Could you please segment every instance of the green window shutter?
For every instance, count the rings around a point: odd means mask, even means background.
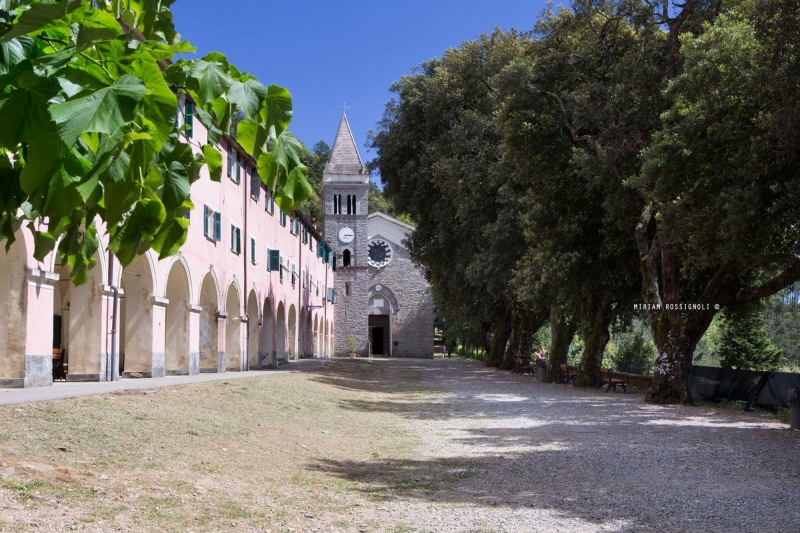
[[[255,264],[256,252],[256,244],[255,239],[251,237],[250,242],[251,245],[250,250],[250,255],[251,261],[254,265]]]
[[[188,138],[193,138],[193,119],[194,107],[193,102],[186,98],[185,103],[185,123],[187,127],[185,132]]]
[[[239,155],[237,151],[236,158],[236,173],[235,180],[237,184],[240,184],[241,180],[241,161]]]
[[[228,149],[227,166],[227,176],[230,177],[232,176],[233,162],[232,146],[231,148],[229,145]]]
[[[269,250],[269,270],[274,271],[281,271],[281,259],[279,250]]]
[[[205,237],[209,237],[209,209],[207,205],[204,205],[204,235]]]
[[[236,252],[237,254],[241,254],[241,232],[239,228],[236,228]]]
[[[215,212],[214,215],[214,240],[221,243],[221,213]]]
[[[231,251],[235,251],[235,226],[231,223],[230,230],[230,249]]]

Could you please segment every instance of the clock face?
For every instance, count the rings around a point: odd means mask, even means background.
[[[378,268],[384,267],[391,261],[392,257],[393,251],[389,243],[381,239],[373,239],[368,244],[368,255],[369,259],[368,261],[369,265]]]
[[[354,231],[348,227],[344,227],[339,232],[339,237],[340,241],[346,244],[352,242],[354,238]]]

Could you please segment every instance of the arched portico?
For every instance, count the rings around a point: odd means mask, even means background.
[[[220,365],[219,342],[219,290],[216,277],[213,271],[207,271],[202,279],[199,296],[199,360],[200,372],[213,372],[224,371],[224,364]]]

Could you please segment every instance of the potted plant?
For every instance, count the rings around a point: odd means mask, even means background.
[[[396,357],[397,355],[397,347],[399,343],[396,339],[394,342],[393,340],[394,349],[392,353],[392,357]]]
[[[351,335],[352,336],[348,336],[347,341],[350,351],[349,355],[352,360],[356,357],[356,353],[357,343],[356,339]]]

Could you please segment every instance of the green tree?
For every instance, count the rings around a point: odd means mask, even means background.
[[[298,208],[306,214],[311,219],[316,219],[320,224],[324,215],[322,201],[320,196],[322,188],[324,168],[330,156],[330,147],[323,141],[318,141],[310,151],[304,144],[301,155],[301,162],[308,168],[307,179],[311,189],[311,194],[299,204]]]
[[[763,371],[770,370],[777,370],[781,359],[781,352],[769,340],[765,323],[764,314],[766,307],[766,302],[761,301],[732,307],[726,310],[721,333],[721,340],[718,350],[720,363],[723,368],[731,368],[757,370]]]
[[[70,264],[72,281],[84,283],[99,245],[97,220],[103,221],[110,240],[109,248],[124,265],[152,247],[162,258],[176,253],[187,235],[190,187],[205,166],[213,180],[220,180],[223,159],[215,146],[238,110],[245,114],[237,129],[237,140],[257,160],[260,177],[272,189],[281,208],[288,211],[311,193],[299,155],[300,144],[286,129],[292,116],[292,99],[287,89],[273,85],[266,88],[248,73],[242,73],[217,52],[190,61],[172,58],[195,50],[176,33],[169,8],[173,1],[117,0],[38,2],[31,0],[0,0],[0,185],[0,233],[10,247],[22,223],[32,232],[35,242],[34,256],[41,260],[57,246],[63,263]],[[209,129],[209,143],[201,146],[190,137],[189,126],[175,127],[179,94],[194,102],[193,115]]]
[[[531,319],[531,312],[519,305],[509,284],[514,267],[523,250],[517,224],[523,191],[510,166],[503,161],[495,118],[498,107],[494,95],[494,80],[501,70],[521,53],[526,36],[514,31],[505,33],[498,30],[445,52],[442,58],[431,60],[393,84],[394,98],[387,104],[383,119],[369,139],[377,154],[374,166],[380,173],[388,197],[399,211],[410,215],[417,227],[408,241],[412,258],[421,266],[432,287],[435,305],[450,323],[465,323],[480,334],[482,347],[488,352],[487,364],[497,366],[514,362],[505,353],[513,331],[526,340],[518,350],[524,352],[530,349],[531,335],[546,320],[549,313]]]
[[[688,380],[694,348],[720,308],[756,301],[780,290],[800,278],[800,226],[800,203],[795,199],[800,181],[800,140],[795,133],[800,127],[800,85],[800,49],[790,43],[800,42],[800,6],[791,0],[768,0],[757,2],[742,2],[717,19],[678,36],[671,30],[670,36],[680,40],[682,71],[671,81],[667,93],[671,106],[651,144],[643,153],[643,170],[633,181],[648,201],[637,231],[644,300],[652,306],[648,313],[654,340],[659,352],[648,400],[660,403],[690,403]],[[681,304],[702,304],[700,309],[682,309]]]

